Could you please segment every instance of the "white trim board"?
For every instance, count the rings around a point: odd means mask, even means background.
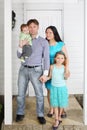
[[[13,0],[12,3],[49,3],[49,0]],[[50,0],[50,3],[78,3],[79,0]]]
[[[4,87],[5,103],[5,124],[12,124],[12,54],[11,39],[11,32],[12,34],[11,27],[11,0],[5,0],[4,3]]]
[[[84,122],[84,124],[87,125],[87,0],[85,0],[84,7],[85,5],[85,12],[84,10],[85,14],[85,27],[84,25],[85,31],[85,64],[84,73],[85,77],[84,84],[84,102],[83,107],[84,105],[84,111],[83,109],[84,115],[83,113],[84,117],[83,115],[84,120],[83,118]]]

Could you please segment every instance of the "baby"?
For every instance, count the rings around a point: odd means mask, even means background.
[[[23,42],[21,41],[26,40],[29,42],[27,44],[23,46],[22,53],[21,58],[20,56],[21,62],[23,62],[24,63],[26,58],[27,58],[31,55],[32,51],[32,47],[31,49],[32,43],[32,39],[29,33],[28,27],[27,24],[23,24],[20,26],[21,32],[19,36],[19,42],[20,40],[19,45],[22,46]]]

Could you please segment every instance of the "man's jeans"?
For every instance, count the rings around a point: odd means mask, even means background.
[[[32,68],[28,68],[23,66],[21,66],[19,71],[18,84],[18,90],[17,103],[18,107],[17,105],[17,114],[22,115],[24,115],[25,104],[25,100],[26,92],[28,85],[28,84],[30,80],[34,88],[36,96],[36,106],[37,104],[36,108],[37,112],[37,116],[42,117],[40,116],[44,116],[44,102],[43,91],[43,87],[42,89],[43,84],[39,81],[39,78],[42,74],[42,67],[40,66]]]

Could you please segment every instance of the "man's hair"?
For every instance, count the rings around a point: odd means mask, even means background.
[[[23,31],[23,28],[27,27],[27,24],[23,24],[20,26],[20,30]]]
[[[37,24],[35,25],[39,25],[39,23],[37,19],[30,19],[27,23],[28,27],[31,23]]]

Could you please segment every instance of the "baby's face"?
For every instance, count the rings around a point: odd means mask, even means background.
[[[28,34],[29,34],[29,30],[28,27],[24,27],[22,31],[23,33]]]

